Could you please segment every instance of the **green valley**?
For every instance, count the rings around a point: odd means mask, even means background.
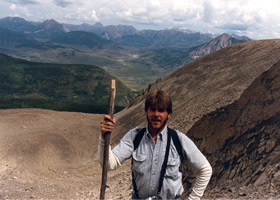
[[[106,113],[110,80],[116,78],[112,76],[99,67],[93,65],[75,64],[61,64],[45,63],[31,62],[24,60],[11,57],[4,54],[0,54],[0,96],[0,108],[20,108],[33,107],[57,110],[76,111],[81,112],[102,113]],[[119,110],[126,106],[128,101],[133,95],[132,91],[123,84],[117,79],[116,110]]]

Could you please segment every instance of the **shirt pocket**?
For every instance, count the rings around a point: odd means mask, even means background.
[[[133,152],[132,157],[133,161],[132,168],[133,173],[138,173],[136,174],[143,175],[145,173],[146,165],[145,160],[146,162],[146,155],[144,154],[139,153],[136,151],[137,152]]]
[[[179,159],[172,158],[170,159],[168,159],[166,172],[165,176],[166,178],[170,178],[174,180],[178,178],[179,171],[179,167],[180,163],[178,160]]]

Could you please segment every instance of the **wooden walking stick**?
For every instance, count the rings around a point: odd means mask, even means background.
[[[107,185],[107,176],[108,166],[109,150],[110,138],[111,132],[106,132],[104,135],[104,150],[103,159],[102,176],[102,180],[100,192],[100,199],[105,199],[105,192]],[[115,80],[111,80],[111,86],[109,96],[109,102],[108,113],[111,117],[113,120],[114,107],[114,103],[116,91],[116,87]]]

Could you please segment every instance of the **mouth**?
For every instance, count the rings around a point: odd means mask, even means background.
[[[160,123],[162,121],[159,119],[151,119],[152,122],[156,123]]]

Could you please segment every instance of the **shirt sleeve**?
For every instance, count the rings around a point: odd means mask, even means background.
[[[186,198],[189,200],[198,200],[202,197],[207,186],[210,180],[212,173],[212,168],[209,163],[208,161],[207,164],[202,167],[198,172],[197,177],[196,175],[196,180],[192,189],[192,190],[191,194]]]
[[[111,149],[111,144],[109,147],[109,152],[108,165],[108,169],[111,170],[117,169],[117,168],[121,166],[121,165],[118,159],[114,154]],[[104,139],[101,135],[99,139],[98,150],[98,156],[101,167],[103,165],[103,161],[104,147]]]
[[[124,161],[130,158],[134,150],[133,140],[138,132],[137,130],[142,127],[137,127],[133,129],[132,129],[126,133],[122,139],[121,139],[120,143],[113,148],[113,150],[111,150],[111,144],[109,147],[109,164],[108,169],[111,170],[118,168]],[[102,167],[103,162],[104,142],[104,141],[103,137],[100,136],[99,140],[98,149],[98,153],[99,161]]]
[[[179,138],[181,142],[183,153],[184,158],[185,158],[192,168],[193,171],[197,171],[201,169],[202,167],[208,163],[207,159],[206,158],[197,147],[191,139],[184,134],[178,131],[177,131]]]
[[[112,151],[113,151],[114,154],[118,159],[121,165],[125,160],[126,160],[130,158],[131,157],[134,150],[134,148],[133,141],[135,137],[138,132],[136,131],[140,128],[139,127],[135,127],[137,128],[132,129],[126,133],[124,137],[123,137],[118,145],[114,147]]]
[[[195,182],[193,186],[191,194],[188,197],[189,200],[198,200],[202,197],[207,186],[210,180],[212,173],[212,168],[205,156],[204,156],[191,139],[189,138],[184,134],[179,132],[178,134],[180,138],[184,156],[194,171],[197,173]]]

